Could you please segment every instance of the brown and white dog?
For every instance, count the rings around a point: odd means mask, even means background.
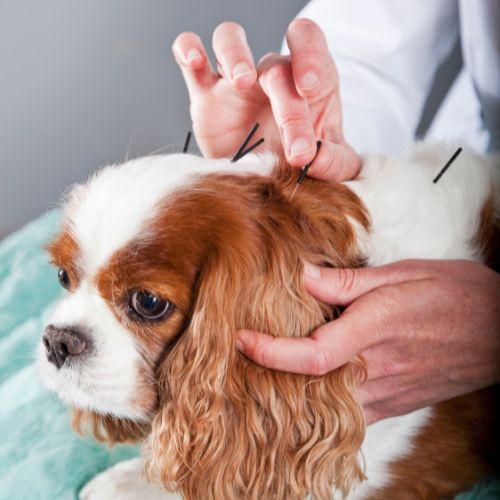
[[[460,492],[489,472],[485,446],[492,443],[489,429],[493,427],[487,390],[365,427],[362,410],[355,397],[365,372],[362,358],[321,377],[303,376],[267,370],[247,360],[235,347],[235,331],[244,327],[282,336],[306,336],[334,315],[330,307],[312,298],[302,286],[302,260],[329,266],[379,265],[407,258],[484,260],[498,212],[498,172],[492,162],[464,152],[436,185],[431,181],[454,150],[443,146],[419,145],[404,159],[366,157],[358,180],[334,184],[307,178],[290,202],[297,173],[270,155],[245,157],[236,164],[189,155],[152,156],[105,168],[84,184],[73,189],[66,200],[61,234],[48,248],[62,284],[69,291],[56,307],[39,348],[39,367],[46,385],[74,408],[74,424],[77,430],[90,424],[97,438],[111,442],[143,440],[144,465],[139,459],[122,463],[98,476],[85,487],[80,498],[169,498],[167,494],[139,477],[143,464],[149,480],[189,499],[302,499],[309,495],[319,500],[346,495],[350,498],[438,498]]]

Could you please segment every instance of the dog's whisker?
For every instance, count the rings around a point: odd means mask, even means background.
[[[130,152],[136,133],[143,127],[139,126],[138,127],[134,129],[129,139],[127,148],[126,150],[124,162],[126,162],[129,160],[129,156]]]

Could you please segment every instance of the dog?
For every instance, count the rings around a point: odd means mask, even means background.
[[[235,349],[235,332],[243,327],[279,336],[305,337],[339,312],[309,295],[303,285],[303,260],[329,267],[352,267],[380,265],[404,259],[469,259],[485,263],[499,215],[498,172],[493,161],[464,151],[437,184],[432,180],[454,150],[447,146],[419,144],[404,159],[379,156],[364,156],[361,173],[356,180],[333,184],[307,177],[290,201],[298,174],[272,153],[244,157],[235,164],[225,159],[206,159],[187,154],[145,157],[101,169],[87,183],[74,187],[65,199],[61,232],[48,248],[62,286],[69,291],[56,307],[39,347],[38,365],[45,384],[73,408],[73,426],[82,433],[89,427],[97,439],[110,443],[143,441],[143,458],[121,463],[97,476],[81,491],[81,498],[169,498],[167,491],[177,491],[184,499],[244,499],[415,498],[445,498],[468,488],[491,470],[487,457],[493,418],[489,389],[367,426],[355,392],[367,373],[362,356],[319,378],[280,372],[257,366]],[[150,484],[140,476],[143,468]]]

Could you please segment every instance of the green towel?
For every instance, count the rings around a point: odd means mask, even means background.
[[[32,222],[0,243],[0,498],[7,500],[42,500],[75,499],[80,488],[95,475],[118,461],[137,456],[139,448],[130,446],[117,446],[110,449],[89,439],[82,439],[73,433],[69,424],[69,413],[56,397],[43,389],[33,364],[35,351],[52,304],[62,292],[54,269],[47,264],[47,256],[42,248],[58,228],[60,213],[53,211]],[[500,481],[485,480],[469,492],[457,496],[458,500],[487,500],[500,499]]]

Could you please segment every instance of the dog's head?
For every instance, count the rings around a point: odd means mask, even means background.
[[[163,157],[150,157],[106,168],[69,194],[61,234],[48,247],[62,284],[69,291],[55,310],[40,347],[39,365],[46,384],[75,408],[75,426],[90,418],[96,437],[114,442],[144,438],[148,475],[168,488],[178,488],[188,498],[303,498],[307,492],[318,498],[329,498],[333,486],[346,490],[363,475],[357,460],[364,432],[363,414],[356,400],[356,387],[364,370],[357,360],[321,378],[270,371],[247,360],[235,348],[235,332],[243,327],[281,336],[306,336],[332,316],[332,309],[307,295],[302,282],[302,259],[330,266],[356,266],[359,262],[354,226],[368,226],[367,216],[358,198],[344,186],[306,180],[291,203],[289,199],[297,174],[269,158],[240,160],[235,166],[226,160],[208,160],[186,154]]]

